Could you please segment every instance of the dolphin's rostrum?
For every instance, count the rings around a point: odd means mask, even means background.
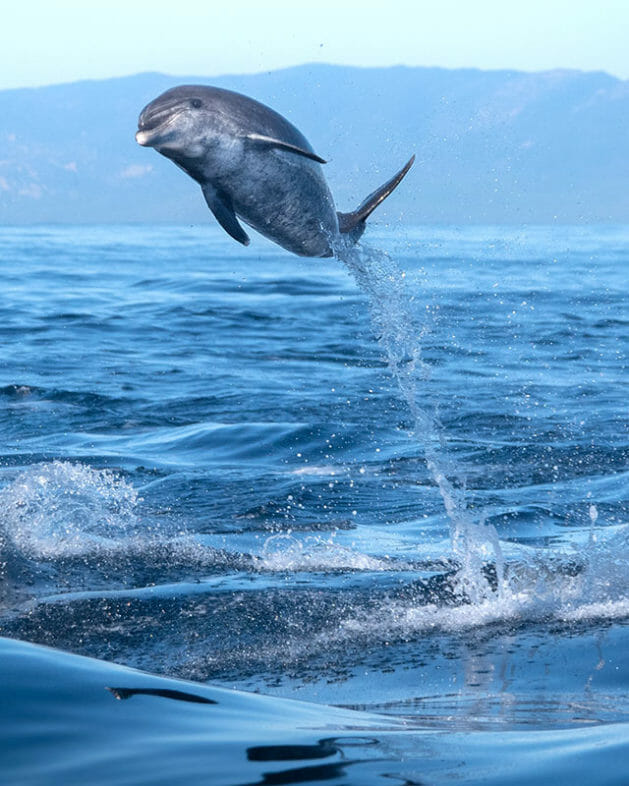
[[[356,242],[364,231],[366,218],[396,187],[411,167],[415,156],[392,178],[369,196],[351,213],[337,213],[321,168],[324,160],[317,155],[303,135],[281,115],[253,99],[231,91],[208,86],[184,85],[168,90],[146,106],[140,115],[136,140],[141,145],[154,148],[163,155],[171,159],[200,185],[210,210],[227,233],[246,246],[250,241],[238,218],[290,252],[303,256],[326,257]]]

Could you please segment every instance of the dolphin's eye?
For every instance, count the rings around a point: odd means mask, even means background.
[[[202,107],[202,103],[201,99],[195,98],[191,100],[191,106],[194,108],[198,109]]]

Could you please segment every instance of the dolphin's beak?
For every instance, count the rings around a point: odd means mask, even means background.
[[[183,109],[170,106],[164,107],[150,105],[143,110],[140,116],[138,124],[138,130],[135,136],[136,140],[141,146],[150,147],[155,147],[167,141],[172,135],[173,131],[172,126],[177,117],[182,113]]]
[[[151,136],[150,132],[143,130],[138,130],[135,135],[135,138],[138,144],[142,146],[150,146],[151,142]]]

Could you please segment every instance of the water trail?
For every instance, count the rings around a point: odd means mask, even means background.
[[[436,407],[425,394],[426,382],[430,377],[430,367],[421,357],[421,342],[425,329],[418,325],[413,312],[412,299],[405,282],[405,275],[394,259],[385,252],[377,249],[356,246],[339,250],[337,256],[346,266],[368,299],[371,320],[380,345],[385,352],[391,372],[409,408],[413,423],[412,434],[422,447],[428,470],[440,493],[449,519],[453,553],[460,566],[458,589],[471,603],[481,603],[496,592],[500,593],[504,583],[504,562],[496,529],[482,520],[474,521],[467,505],[463,489],[456,486],[451,478],[461,475],[461,470],[447,453],[444,433],[436,415]],[[494,579],[485,569],[489,562],[495,567]],[[427,404],[420,404],[420,396]]]

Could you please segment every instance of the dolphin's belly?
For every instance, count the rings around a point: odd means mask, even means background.
[[[289,152],[279,150],[247,151],[238,173],[231,174],[229,191],[236,214],[245,222],[263,235],[290,251],[301,256],[332,256],[332,244],[339,233],[338,220],[333,200],[318,163]]]

